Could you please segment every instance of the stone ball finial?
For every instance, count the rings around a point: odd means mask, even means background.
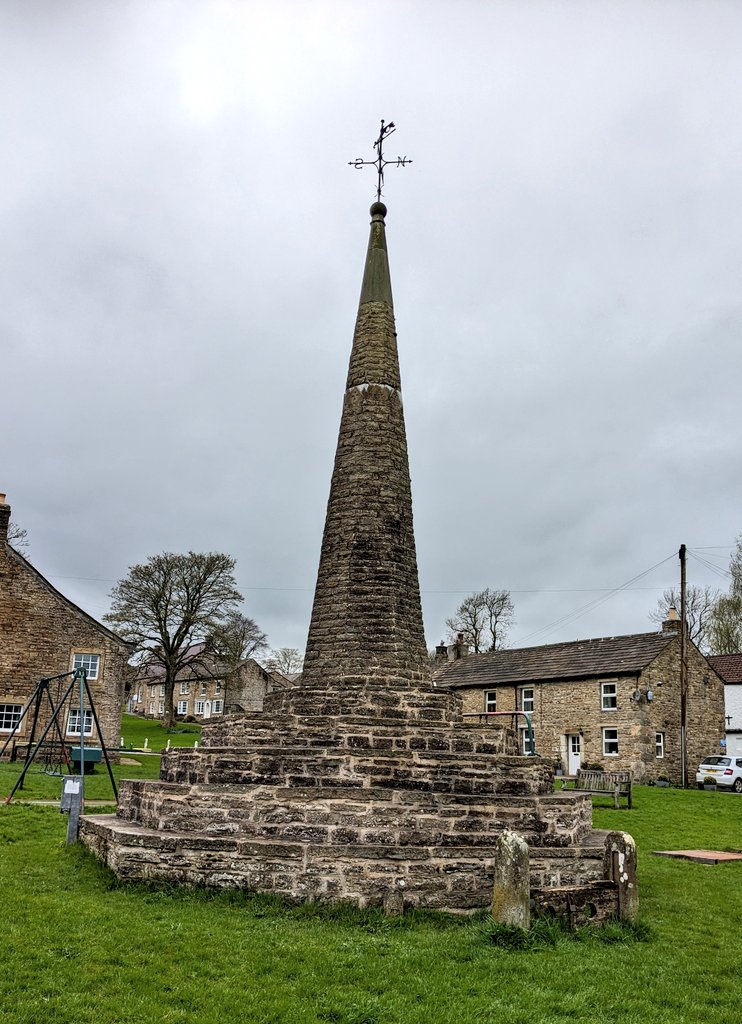
[[[373,203],[370,209],[370,213],[372,217],[379,215],[383,218],[387,215],[387,208],[382,202],[378,201]]]

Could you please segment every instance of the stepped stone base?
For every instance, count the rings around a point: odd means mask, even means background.
[[[513,730],[499,723],[471,726],[458,717],[458,700],[454,694],[387,686],[382,690],[334,692],[318,689],[276,694],[263,713],[227,717],[205,729],[200,749],[174,749],[163,755],[160,781],[123,781],[117,816],[85,816],[81,824],[81,840],[121,878],[268,891],[293,899],[340,900],[365,905],[405,904],[457,912],[489,907],[491,900],[497,839],[506,829],[520,834],[529,845],[531,887],[543,906],[559,906],[558,890],[592,891],[599,882],[608,894],[616,887],[605,882],[605,834],[592,831],[592,802],[588,794],[553,792],[550,765],[539,758],[519,755]],[[565,906],[603,907],[607,899],[570,897]]]

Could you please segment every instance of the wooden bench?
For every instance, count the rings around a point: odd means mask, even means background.
[[[632,787],[633,779],[632,772],[628,770],[612,771],[602,771],[583,769],[578,769],[574,782],[574,790],[597,795],[613,795],[615,809],[620,809],[620,798],[623,796],[627,797],[628,809],[632,809]]]

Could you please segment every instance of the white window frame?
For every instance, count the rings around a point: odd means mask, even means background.
[[[165,684],[161,684],[159,690],[159,696],[164,698],[166,689]]]
[[[80,708],[70,708],[67,721],[66,735],[73,736],[80,736]],[[84,736],[92,736],[93,732],[93,716],[92,709],[85,708],[84,711]]]
[[[190,685],[188,681],[181,681],[180,686],[180,691],[179,691],[181,695],[188,695],[190,691]]]
[[[90,681],[99,679],[100,661],[100,655],[93,653],[76,653],[73,653],[73,671],[81,668],[85,670],[87,679]]]
[[[16,727],[22,714],[24,705],[13,701],[3,701],[0,706],[0,732],[9,733]]]
[[[656,759],[664,759],[665,753],[665,732],[655,732],[655,755]]]
[[[535,687],[522,687],[520,690],[520,710],[527,713],[532,714],[535,709]],[[527,701],[530,706],[526,706]],[[531,696],[527,696],[528,693]]]
[[[220,680],[216,680],[214,683],[214,691],[215,695],[221,694],[222,690],[222,684]]]
[[[223,710],[223,703],[221,699],[217,699],[213,701],[212,712],[216,714],[221,714]]]
[[[196,699],[194,706],[194,715],[204,715],[204,709],[205,701],[200,699]]]
[[[154,712],[155,706],[154,701],[151,701],[149,705],[149,711],[148,713],[153,716],[154,716]]]
[[[188,714],[188,700],[177,701],[177,709],[176,714],[184,716]]]
[[[200,686],[200,696],[206,696],[207,694],[207,681],[203,680],[205,681],[201,681]]]
[[[618,702],[618,688],[616,682],[605,682],[601,684],[601,711],[616,711]]]
[[[497,690],[490,690],[484,692],[484,708],[485,712],[497,712]]]
[[[532,740],[534,739],[532,731],[530,738],[528,728],[521,728],[520,730],[522,739],[521,740],[521,749],[524,755],[532,755]]]
[[[618,757],[620,752],[619,743],[619,730],[615,727],[602,727],[602,748],[604,757]],[[608,749],[609,745],[615,745],[615,750]]]
[[[164,703],[165,702],[161,701],[158,704],[158,715],[161,716],[164,714]]]

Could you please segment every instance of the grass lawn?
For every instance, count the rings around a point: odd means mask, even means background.
[[[172,746],[193,746],[195,742],[200,741],[201,727],[198,723],[178,723],[173,731],[165,730],[159,721],[147,719],[140,716],[125,713],[122,717],[121,733],[126,748],[142,749],[146,738],[148,742],[148,749],[158,753],[166,747],[168,740]]]
[[[617,930],[606,933],[617,942],[561,937],[532,951],[513,951],[493,946],[489,922],[421,914],[386,920],[378,912],[289,906],[262,896],[162,890],[119,883],[81,848],[64,846],[66,820],[51,808],[18,805],[0,806],[0,879],[6,907],[2,936],[3,968],[0,977],[0,1024],[106,1024],[259,1022],[263,1024],[447,1024],[493,1022],[512,1024],[604,1024],[735,1024],[742,994],[742,862],[710,867],[650,856],[651,849],[742,847],[742,799],[728,794],[637,787],[634,811],[616,811],[596,799],[596,825],[630,830],[638,841],[641,915],[650,928],[649,941],[639,941]]]
[[[124,714],[122,721],[122,733],[127,748],[121,752],[122,758],[136,763],[114,765],[114,777],[118,780],[122,778],[158,778],[160,767],[159,753],[170,741],[172,746],[193,746],[195,742],[200,741],[201,727],[197,724],[179,724],[176,730],[169,732],[157,721],[143,719],[139,716]],[[41,761],[37,760],[31,767],[24,780],[23,789],[16,793],[14,800],[60,800],[62,781],[59,776],[50,776],[44,773]],[[87,800],[104,800],[113,799],[113,793],[105,764],[103,759],[93,774],[86,774],[85,785],[85,794]],[[8,796],[20,773],[22,762],[11,764],[0,761],[0,801]],[[144,746],[144,739],[148,738],[148,749],[157,754],[146,754],[139,753]]]

